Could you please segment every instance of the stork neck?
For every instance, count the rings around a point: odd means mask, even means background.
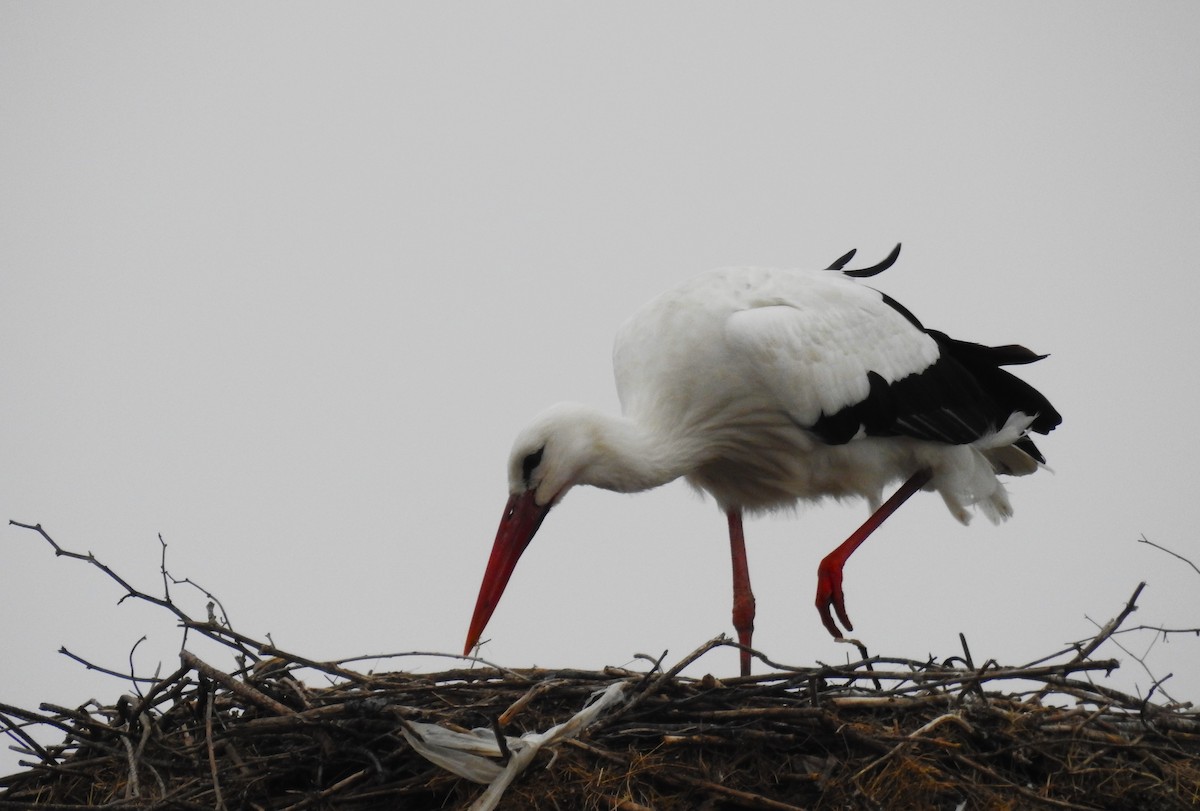
[[[609,415],[598,416],[593,458],[584,480],[592,485],[620,492],[638,492],[663,485],[687,473],[694,461],[687,443],[667,432],[654,431],[626,417]]]

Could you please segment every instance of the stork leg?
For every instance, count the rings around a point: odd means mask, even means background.
[[[847,631],[853,631],[853,627],[846,613],[842,588],[843,570],[844,564],[856,549],[893,513],[912,495],[923,487],[932,478],[932,470],[922,469],[913,475],[844,542],[822,560],[818,568],[818,580],[816,604],[826,629],[837,639],[843,638],[843,634],[834,621],[830,611],[831,605]]]
[[[740,652],[740,669],[743,676],[749,676],[751,656],[747,648],[751,647],[755,613],[755,602],[750,583],[743,531],[741,509],[732,508],[727,511],[732,561],[733,579],[733,598],[732,621],[738,636],[739,643],[745,647]]]

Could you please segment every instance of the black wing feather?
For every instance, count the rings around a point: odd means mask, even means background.
[[[827,269],[827,270],[841,271],[845,266],[853,257],[856,253],[858,249],[851,249],[832,263]]]
[[[901,245],[899,242],[888,255],[879,263],[871,267],[862,269],[842,270],[845,275],[857,278],[864,278],[873,276],[883,272],[892,266],[897,260],[901,250]]]
[[[1031,429],[1046,434],[1061,422],[1061,416],[1041,393],[1000,366],[1033,362],[1043,357],[1017,345],[993,347],[953,340],[939,331],[925,330],[939,345],[939,358],[924,370],[889,383],[878,373],[868,372],[869,394],[865,399],[830,415],[823,415],[811,429],[826,443],[839,444],[849,441],[861,431],[870,436],[905,436],[950,444],[967,444],[999,429],[1015,411],[1035,416]],[[1027,436],[1016,445],[1039,461],[1045,461]]]
[[[921,371],[890,382],[874,371],[868,372],[869,393],[865,399],[831,414],[823,414],[810,429],[827,444],[845,444],[861,432],[871,436],[905,436],[950,444],[968,444],[999,429],[1016,412],[1035,417],[1029,428],[1044,435],[1061,423],[1061,415],[1038,390],[1000,367],[1032,363],[1047,357],[1015,344],[994,347],[953,339],[939,331],[926,329],[908,309],[881,292],[883,302],[901,314],[912,326],[934,339],[939,348],[939,359]],[[902,248],[899,243],[878,265],[863,269],[843,270],[856,253],[855,249],[841,256],[828,268],[856,278],[872,277],[893,266]],[[1028,436],[1022,436],[1014,445],[1042,463],[1046,461]]]

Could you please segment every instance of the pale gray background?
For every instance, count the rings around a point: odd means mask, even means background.
[[[903,240],[901,261],[876,282],[931,326],[974,341],[1023,343],[1052,357],[1021,372],[1061,408],[1065,424],[1041,444],[1055,471],[1011,483],[1016,515],[1006,526],[958,526],[935,496],[914,498],[847,567],[848,608],[872,652],[911,657],[956,655],[964,631],[977,658],[1020,664],[1087,635],[1119,609],[1141,578],[1150,582],[1134,622],[1200,625],[1200,576],[1135,539],[1141,534],[1199,560],[1195,461],[1200,250],[1200,7],[1193,3],[853,4],[684,4],[78,4],[3,3],[0,15],[0,518],[42,523],[63,545],[95,553],[148,591],[158,588],[158,532],[170,543],[170,567],[221,596],[237,629],[318,659],[407,650],[459,651],[504,499],[510,440],[531,414],[562,398],[616,407],[608,352],[616,327],[644,299],[700,270],[729,263],[822,267],[853,246],[869,264]],[[723,517],[680,483],[637,497],[580,489],[547,519],[488,630],[487,657],[507,665],[599,667],[670,648],[670,660],[731,627],[728,551]],[[57,559],[32,532],[0,528],[0,702],[113,700],[126,686],[57,655],[59,645],[118,670],[140,635],[138,671],[174,670],[180,635],[164,611],[116,602],[118,587],[82,563]],[[841,661],[854,652],[829,640],[812,606],[816,563],[866,516],[863,505],[828,505],[747,525],[761,649],[783,662]],[[1148,662],[1176,698],[1200,697],[1197,640],[1179,637],[1150,651]],[[1144,691],[1153,680],[1130,660],[1111,684]],[[736,654],[723,650],[699,669],[733,673]],[[378,666],[444,669],[452,660],[400,660]],[[198,654],[229,668],[224,649],[196,643]]]

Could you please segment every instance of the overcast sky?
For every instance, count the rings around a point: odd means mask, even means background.
[[[957,525],[937,496],[917,496],[859,551],[845,571],[849,612],[871,652],[919,659],[957,655],[962,631],[976,659],[1021,664],[1089,635],[1148,580],[1134,623],[1200,626],[1200,577],[1174,558],[1135,541],[1142,534],[1200,562],[1195,452],[1200,251],[1200,7],[1192,3],[618,4],[2,3],[0,13],[0,518],[42,524],[65,547],[91,551],[140,587],[157,593],[160,532],[173,570],[219,595],[236,629],[316,659],[411,650],[459,651],[506,495],[506,459],[514,434],[542,407],[565,398],[617,409],[609,352],[618,324],[644,300],[696,272],[727,264],[822,267],[853,246],[868,265],[903,241],[899,264],[873,281],[932,327],[981,343],[1020,342],[1051,357],[1019,371],[1063,412],[1063,427],[1039,442],[1053,470],[1010,483],[1015,515],[1006,525]],[[713,505],[678,483],[635,497],[577,488],[545,522],[488,628],[485,656],[501,664],[595,668],[669,650],[673,660],[731,626],[726,522]],[[128,686],[61,657],[59,646],[118,670],[143,633],[134,661],[139,674],[176,668],[180,634],[164,611],[116,602],[121,590],[94,568],[55,556],[34,532],[0,528],[0,702],[112,703]],[[866,517],[864,504],[825,505],[746,524],[751,573],[758,601],[756,644],[776,660],[805,666],[855,655],[827,637],[812,606],[817,562]],[[1200,699],[1200,647],[1183,636],[1149,650],[1148,665],[1176,698]],[[1145,691],[1153,679],[1129,659],[1111,686]],[[700,670],[735,673],[735,652],[707,657]],[[453,660],[399,660],[376,666],[445,669]],[[197,644],[196,652],[222,668],[234,664],[223,649]],[[188,610],[203,617],[203,599],[175,590]],[[1152,640],[1127,637],[1141,655]]]

